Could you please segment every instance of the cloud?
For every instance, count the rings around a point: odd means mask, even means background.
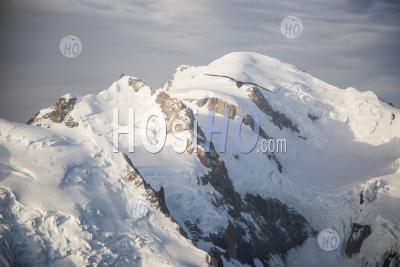
[[[114,8],[114,6],[108,1],[89,0],[79,0],[80,3],[87,6],[95,9],[106,10],[113,10]]]

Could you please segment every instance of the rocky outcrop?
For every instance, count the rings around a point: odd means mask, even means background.
[[[37,112],[34,116],[27,121],[27,124],[31,125],[35,123],[38,119],[38,117],[40,113],[41,112]]]
[[[44,115],[43,118],[47,119],[47,118],[56,123],[60,123],[64,121],[66,117],[73,109],[76,102],[76,98],[70,98],[68,99],[64,98],[60,98],[53,106],[51,112]]]
[[[74,120],[71,116],[68,116],[65,120],[64,124],[69,128],[74,128],[79,126],[79,123]]]
[[[231,211],[237,216],[242,207],[242,201],[240,195],[235,190],[226,170],[224,161],[219,156],[212,147],[210,152],[206,152],[200,147],[197,154],[200,161],[205,167],[209,168],[209,172],[205,175],[200,178],[201,184],[204,185],[210,183],[215,189],[218,192],[222,195],[222,199],[221,199],[224,203],[233,205],[236,208]]]
[[[211,267],[223,267],[223,263],[220,256],[218,255],[210,255],[210,259],[209,262]]]
[[[180,125],[176,125],[175,130],[177,131],[192,130],[193,126],[194,116],[192,111],[181,101],[170,97],[166,92],[162,92],[157,95],[156,99],[156,103],[160,105],[161,110],[166,117],[167,133],[172,133],[172,127],[174,127],[174,123],[178,121],[182,123]]]
[[[307,113],[309,119],[311,119],[313,121],[319,120],[321,118],[313,114],[309,113]]]
[[[165,198],[164,188],[161,186],[159,191],[155,191],[155,194],[158,199],[159,203],[160,210],[165,214],[170,214],[170,213],[167,206]]]
[[[74,120],[70,114],[74,108],[77,99],[74,97],[63,97],[58,99],[56,103],[51,107],[51,111],[47,113],[42,116],[38,113],[26,123],[28,124],[34,124],[40,126],[41,119],[49,119],[53,122],[58,123],[64,123],[69,128],[79,127],[79,123]]]
[[[383,258],[383,262],[382,267],[399,267],[400,265],[400,252],[398,251],[390,251],[385,254]]]
[[[275,125],[281,129],[286,128],[290,129],[293,132],[300,133],[300,132],[296,124],[291,121],[285,114],[274,110],[271,105],[263,95],[258,88],[254,87],[252,87],[248,89],[248,95],[249,97],[263,113],[270,117],[271,117],[272,121]]]
[[[196,243],[202,238],[203,234],[201,230],[196,223],[192,223],[190,220],[186,220],[185,222],[184,220],[184,224],[189,235],[192,240]]]
[[[244,264],[255,266],[254,258],[258,258],[266,267],[272,255],[278,255],[284,259],[288,251],[292,248],[302,245],[312,232],[311,228],[304,217],[289,209],[286,205],[275,199],[265,199],[257,195],[247,194],[244,200],[242,208],[238,217],[229,219],[230,223],[226,229],[218,234],[208,237],[218,248],[223,249],[222,255],[228,259],[235,259]],[[242,214],[248,214],[244,217]]]
[[[132,77],[129,77],[128,81],[128,85],[136,92],[137,92],[143,88],[146,87],[150,89],[152,95],[154,93],[152,89],[149,87],[140,79]]]
[[[364,195],[362,190],[359,195],[359,203],[360,205],[364,204]]]
[[[356,223],[353,223],[351,233],[346,243],[345,254],[349,257],[351,257],[359,253],[364,240],[372,233],[371,226],[369,225],[364,225]]]
[[[207,105],[209,111],[214,111],[219,114],[224,115],[226,108],[228,111],[228,115],[230,119],[234,119],[236,115],[240,113],[241,109],[239,105],[232,104],[226,101],[221,100],[217,98],[212,97],[210,98],[209,97],[205,98],[196,100],[192,99],[185,99],[188,101],[195,101],[196,105],[200,107]]]

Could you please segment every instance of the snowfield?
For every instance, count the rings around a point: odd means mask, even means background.
[[[124,75],[107,89],[95,95],[80,96],[73,94],[64,95],[51,107],[42,110],[31,119],[27,125],[0,120],[0,265],[47,266],[335,266],[399,266],[400,262],[400,110],[382,102],[371,92],[360,92],[353,88],[339,89],[316,78],[292,65],[256,53],[238,52],[228,54],[203,67],[180,66],[162,88],[154,90],[138,78]],[[159,153],[151,154],[147,150],[138,132],[146,130],[146,113],[154,109],[166,117],[167,136],[164,148]],[[235,123],[254,109],[260,120],[260,138],[254,150],[245,154],[240,152],[235,142]],[[119,153],[113,153],[114,111],[117,107],[119,111],[119,127],[129,127],[129,109],[133,107],[135,115],[135,152],[130,154],[128,134],[119,134]],[[220,134],[211,135],[211,152],[204,152],[210,113],[214,110],[217,125],[228,123],[226,151],[220,154],[217,149],[221,143]],[[322,250],[317,243],[317,233],[328,228],[336,230],[341,240],[338,248],[330,252]],[[257,153],[262,138],[284,138],[287,142],[287,153]],[[175,153],[174,123],[178,120],[184,123],[176,135],[188,141],[186,152]],[[148,137],[154,141],[159,133],[160,125],[153,121],[149,126]],[[254,121],[242,124],[242,136],[251,136]],[[199,129],[197,146],[193,136],[194,128]]]

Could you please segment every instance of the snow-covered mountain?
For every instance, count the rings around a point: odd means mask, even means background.
[[[4,265],[55,266],[218,266],[393,266],[400,263],[400,110],[382,102],[371,92],[360,92],[353,88],[340,89],[328,84],[293,66],[260,54],[239,52],[228,54],[205,67],[180,66],[162,88],[154,90],[137,78],[124,75],[107,89],[95,95],[80,96],[73,94],[64,95],[51,107],[42,110],[25,125],[0,120],[0,263]],[[138,132],[144,132],[153,142],[159,136],[162,125],[153,119],[148,125],[145,116],[150,110],[165,115],[167,134],[164,148],[158,153],[149,153]],[[246,114],[253,109],[259,117],[260,137],[254,151],[242,154],[237,144],[237,122],[243,118],[242,137],[250,137],[258,124]],[[114,111],[117,107],[119,111],[118,122],[120,129],[130,126],[129,109],[134,109],[135,125],[135,145],[133,153],[129,153],[129,135],[119,134],[119,152],[114,153],[113,137]],[[341,242],[335,251],[323,251],[317,243],[317,233],[325,229],[334,229],[339,234]],[[214,112],[214,125],[228,125],[226,151],[222,152],[218,149],[222,144],[221,134],[209,135],[210,114]],[[263,140],[286,140],[287,152],[260,152]],[[188,140],[184,153],[176,153],[176,143]],[[210,152],[206,148],[207,140],[211,141]]]

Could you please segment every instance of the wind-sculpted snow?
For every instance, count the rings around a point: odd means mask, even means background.
[[[352,88],[340,89],[319,80],[296,67],[256,53],[229,53],[206,66],[180,66],[162,88],[154,90],[139,78],[123,75],[106,90],[82,97],[68,94],[60,98],[52,107],[42,110],[26,125],[0,120],[0,220],[1,264],[18,264],[36,266],[247,266],[380,266],[399,262],[400,241],[400,114],[399,110],[382,102],[371,92],[360,92]],[[151,110],[165,117],[166,138],[164,147],[157,153],[148,152],[142,133],[154,143],[161,135],[162,125],[155,120],[148,124],[145,116]],[[337,250],[325,251],[318,246],[317,233],[328,228],[337,231],[341,241]],[[250,152],[242,153],[237,144],[237,124],[244,143],[257,131],[257,117],[259,121],[259,138]],[[288,143],[286,152],[261,151],[263,140],[283,139]],[[219,133],[209,135],[210,117],[217,126],[226,125],[226,139]],[[130,152],[128,125],[135,129],[134,150]],[[118,137],[119,151],[114,153],[114,129],[122,130]],[[183,153],[176,153],[177,142],[186,149]],[[133,112],[135,121],[131,125],[129,118]]]

